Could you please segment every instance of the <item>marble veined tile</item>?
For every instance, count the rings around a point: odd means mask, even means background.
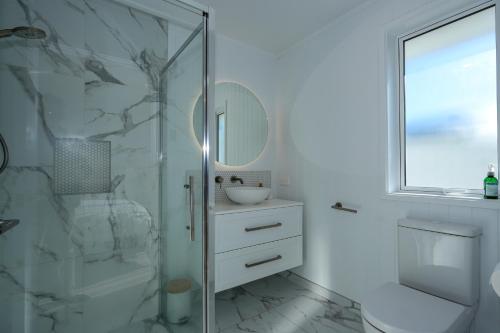
[[[218,293],[215,297],[215,301],[216,313],[215,317],[216,325],[219,330],[223,330],[240,322],[254,317],[280,305],[290,302],[299,297],[318,297],[313,292],[307,289],[293,283],[281,276],[277,275],[273,275],[241,286]]]
[[[127,325],[121,328],[110,331],[109,333],[170,333],[167,329],[163,324],[158,321],[154,319],[149,319],[142,321]]]
[[[271,309],[291,301],[298,297],[302,296],[313,297],[314,293],[308,290],[290,282],[286,279],[278,275],[274,275],[263,279],[259,280],[228,290],[216,294],[216,324],[219,329],[224,329],[239,322],[253,317]]]
[[[361,318],[353,312],[320,296],[311,297],[305,296],[300,296],[292,301],[277,307],[276,311],[303,329],[306,333],[346,333],[363,332]]]
[[[0,305],[1,313],[6,314],[0,322],[0,332],[72,332],[79,333],[78,326],[81,322],[82,305],[85,300],[84,296],[75,292],[81,285],[81,276],[82,268],[81,261],[77,259],[10,269],[0,265]]]
[[[304,333],[304,331],[298,326],[293,323],[288,319],[275,310],[270,310],[227,328],[219,331],[221,333],[244,332],[269,333]]]
[[[268,309],[258,298],[246,292],[243,286],[241,286],[216,294],[216,321],[226,327],[237,322],[245,320],[267,311]]]
[[[290,301],[300,296],[311,296],[315,295],[312,291],[291,282],[279,275],[274,275],[264,279],[258,280],[243,286],[244,290],[249,294],[258,299],[267,308],[275,307]]]
[[[216,324],[217,332],[265,332],[348,333],[363,332],[361,316],[357,310],[352,308],[352,304],[339,304],[315,293],[308,287],[295,283],[280,275],[274,275],[216,294]]]

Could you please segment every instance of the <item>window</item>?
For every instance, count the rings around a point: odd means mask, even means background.
[[[401,190],[438,191],[455,189],[476,191],[482,189],[482,183],[490,163],[498,167],[497,148],[496,52],[495,22],[495,7],[491,7],[450,19],[445,22],[406,36],[399,40],[400,68],[400,102]]]
[[[217,137],[217,161],[222,164],[226,163],[226,128],[225,123],[226,113],[219,113],[216,115]]]

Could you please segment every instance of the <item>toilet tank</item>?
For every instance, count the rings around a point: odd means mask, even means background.
[[[413,219],[400,219],[398,223],[398,254],[399,280],[400,284],[461,304],[469,306],[473,305],[479,300],[479,281],[480,241],[481,229],[474,226]]]

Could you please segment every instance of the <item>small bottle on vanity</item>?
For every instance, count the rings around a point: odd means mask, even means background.
[[[495,168],[493,164],[489,164],[487,176],[484,180],[484,198],[489,199],[498,199],[498,180],[495,176]]]

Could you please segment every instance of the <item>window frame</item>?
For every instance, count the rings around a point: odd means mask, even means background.
[[[495,8],[495,31],[496,47],[498,51],[498,24],[495,0],[491,0],[483,3],[474,5],[445,18],[444,18],[412,31],[398,36],[396,41],[397,53],[397,92],[396,96],[398,125],[399,174],[399,191],[405,193],[419,193],[436,195],[437,194],[445,195],[450,193],[469,196],[480,196],[484,193],[482,189],[441,188],[439,187],[428,187],[406,186],[406,114],[405,91],[404,76],[405,78],[405,52],[404,43],[407,41],[435,30],[490,8]],[[497,50],[496,73],[497,81],[497,158],[500,159],[499,145],[500,139],[500,116],[498,113],[498,102],[499,98],[498,93],[500,84],[498,80],[499,67],[498,62],[499,55]],[[499,170],[499,162],[497,159],[496,163],[497,170]]]
[[[217,162],[222,163],[222,164],[226,163],[227,139],[226,141],[227,135],[227,125],[226,127],[227,119],[227,112],[224,111],[216,114],[216,151]],[[221,158],[221,154],[220,150],[221,146],[220,129],[221,119],[222,117],[224,124],[224,139],[223,137],[224,151],[223,159],[221,162],[220,156]]]

